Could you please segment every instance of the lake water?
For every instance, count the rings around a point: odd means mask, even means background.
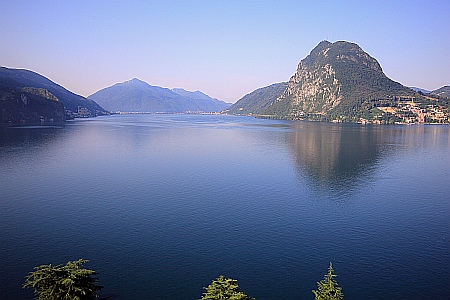
[[[237,279],[241,288],[256,299],[315,299],[312,293],[332,262],[346,299],[450,299],[450,126],[369,126],[255,119],[250,117],[195,115],[116,115],[71,121],[63,128],[0,128],[0,299],[32,299],[32,290],[21,290],[25,276],[39,264],[59,264],[80,258],[91,259],[85,266],[98,271],[103,295],[116,299],[199,299],[206,285],[220,275]]]

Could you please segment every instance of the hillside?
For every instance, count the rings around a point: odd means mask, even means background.
[[[386,105],[392,105],[400,99],[411,99],[411,97],[421,97],[418,93],[390,79],[384,74],[380,65],[376,60],[365,52],[356,44],[343,41],[332,43],[323,40],[312,50],[310,54],[299,63],[296,73],[289,80],[287,89],[269,106],[261,113],[276,118],[322,120],[326,121],[336,120],[354,122],[362,118],[372,119],[382,113],[375,107]]]
[[[27,87],[20,83],[10,78],[0,78],[0,125],[19,125],[42,124],[62,124],[65,120],[65,113],[63,104],[51,93],[47,90],[42,88]]]
[[[240,114],[244,115],[251,114],[262,114],[266,108],[270,105],[286,90],[288,84],[286,81],[281,83],[276,83],[266,87],[260,88],[246,95],[240,99],[234,104],[229,108],[229,113],[234,114]]]
[[[230,104],[214,99],[199,91],[193,92],[186,91],[183,89],[169,89],[156,86],[152,86],[145,82],[135,78],[131,80],[108,87],[96,92],[88,97],[94,100],[107,110],[111,111],[134,112],[149,112],[154,113],[158,112],[167,113],[180,113],[189,111],[194,112],[219,112],[228,108]]]
[[[216,98],[213,98],[202,92],[197,90],[198,91],[191,92],[193,91],[188,91],[181,88],[174,88],[170,90],[184,98],[188,98],[194,101],[200,101],[199,103],[200,105],[204,105],[207,107],[205,108],[210,107],[209,109],[204,111],[222,111],[228,109],[231,105],[231,103],[227,103],[223,101]]]
[[[65,109],[76,113],[79,107],[86,108],[90,113],[92,115],[97,115],[106,113],[106,111],[95,102],[79,95],[77,95],[71,92],[47,78],[35,72],[23,69],[12,69],[4,67],[0,67],[0,79],[11,79],[23,86],[45,89],[58,98],[61,103],[63,104]]]
[[[444,86],[440,88],[431,92],[431,94],[442,97],[445,97],[450,98],[450,86]]]

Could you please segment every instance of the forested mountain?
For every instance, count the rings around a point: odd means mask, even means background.
[[[105,88],[89,96],[89,98],[94,100],[106,109],[111,111],[134,112],[149,112],[178,113],[190,111],[193,112],[219,112],[228,108],[230,104],[210,97],[200,91],[192,92],[186,91],[182,89],[169,89],[156,86],[152,86],[145,82],[135,78],[134,79]]]
[[[444,86],[440,88],[431,92],[431,94],[439,96],[444,97],[450,98],[450,86]]]
[[[241,114],[245,115],[250,114],[262,114],[266,108],[270,105],[286,90],[288,84],[286,81],[281,83],[276,83],[266,87],[260,88],[246,95],[240,99],[234,104],[229,108],[229,113],[234,114]]]
[[[103,114],[107,112],[95,102],[84,97],[71,92],[47,78],[35,72],[23,69],[12,69],[4,67],[0,67],[0,79],[6,80],[11,79],[23,87],[30,87],[47,90],[58,99],[63,104],[65,109],[73,112],[77,112],[79,107],[87,109],[91,115]]]
[[[11,78],[0,77],[0,124],[5,125],[51,124],[60,124],[65,122],[65,113],[63,104],[51,93],[47,90],[42,88],[27,87]]]
[[[421,97],[418,93],[390,79],[384,74],[380,65],[376,60],[365,52],[356,44],[343,41],[332,43],[323,40],[311,52],[308,56],[299,63],[297,71],[289,80],[287,89],[262,113],[277,118],[325,120],[356,121],[361,117],[372,119],[372,113],[378,112],[375,107],[381,105],[392,104],[400,98]]]

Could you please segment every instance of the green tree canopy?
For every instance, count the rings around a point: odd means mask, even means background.
[[[318,285],[318,289],[313,291],[316,300],[339,300],[343,299],[343,294],[342,289],[334,278],[336,276],[332,267],[331,261],[329,267],[328,272],[321,281],[317,283]]]
[[[84,259],[80,259],[76,261],[70,261],[65,265],[43,265],[35,267],[35,271],[29,273],[31,274],[26,277],[26,281],[22,288],[33,288],[37,299],[42,300],[77,300],[94,299],[99,297],[97,291],[101,290],[102,286],[97,285],[98,281],[97,276],[98,272],[82,268],[83,264],[90,261]]]
[[[243,300],[255,300],[255,299],[247,295],[239,289],[237,281],[233,279],[229,278],[226,279],[225,277],[221,275],[217,279],[213,280],[209,286],[204,289],[206,290],[200,300],[215,299]]]

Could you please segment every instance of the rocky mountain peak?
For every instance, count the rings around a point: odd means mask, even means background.
[[[372,57],[361,49],[357,44],[344,41],[338,41],[334,43],[331,43],[327,41],[322,41],[312,50],[308,56],[299,63],[297,71],[306,68],[314,68],[321,67],[325,65],[345,64],[347,65],[352,64],[364,66],[378,72],[382,72],[382,69],[379,63]]]
[[[365,52],[357,44],[344,41],[339,41],[332,43],[328,41],[322,41],[313,49],[307,57],[300,61],[296,72],[289,80],[287,89],[264,112],[275,117],[298,119],[296,118],[329,119],[351,114],[356,117],[360,115],[358,111],[364,107],[368,107],[379,101],[392,99],[393,96],[406,95],[413,93],[410,89],[404,87],[386,77],[378,61]]]

